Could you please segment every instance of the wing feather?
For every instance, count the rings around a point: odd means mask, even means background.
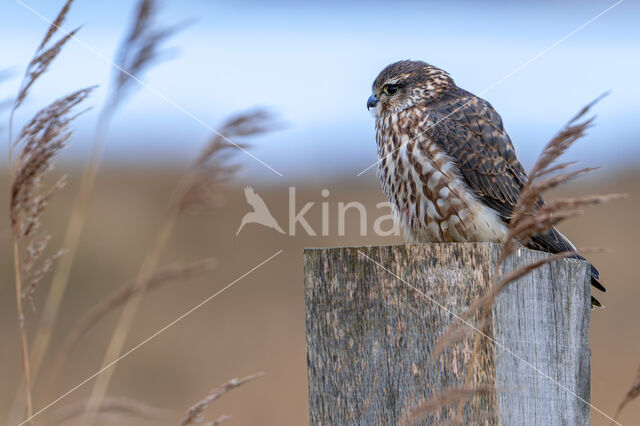
[[[488,102],[459,88],[459,90],[428,106],[433,120],[436,124],[429,129],[430,136],[457,164],[461,176],[470,188],[483,203],[496,211],[504,222],[508,223],[519,198],[520,193],[528,178],[524,169],[518,160],[512,143],[504,128],[500,116]],[[546,232],[535,236],[527,243],[530,248],[553,253],[575,250],[574,245],[553,227]],[[607,291],[598,280],[599,276],[598,271],[591,265],[592,285],[602,291]],[[592,296],[592,305],[600,306],[599,302]],[[539,207],[544,204],[541,197],[538,202]],[[582,256],[577,254],[573,257],[584,260]]]
[[[483,202],[493,208],[505,222],[509,221],[514,208],[518,201],[519,194],[527,179],[524,169],[517,159],[513,145],[503,126],[499,115],[488,102],[467,92],[461,90],[452,96],[444,97],[439,103],[428,105],[437,124],[431,128],[432,137],[441,148],[458,163],[460,173],[468,185]]]

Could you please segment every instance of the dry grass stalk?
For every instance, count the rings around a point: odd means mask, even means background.
[[[452,344],[465,338],[469,335],[469,331],[467,327],[457,327],[451,326],[437,341],[433,351],[430,355],[430,359],[434,360],[441,355],[442,352],[449,348]],[[484,330],[486,319],[478,318],[474,318],[473,325],[479,330]],[[469,323],[471,315],[465,318],[466,311],[459,316]]]
[[[120,355],[139,306],[144,296],[150,280],[156,268],[176,222],[180,214],[196,205],[196,199],[198,207],[215,205],[216,199],[216,188],[230,178],[239,167],[229,163],[232,154],[238,151],[238,146],[227,143],[230,137],[246,137],[265,132],[273,128],[270,115],[262,110],[257,110],[252,112],[241,114],[230,120],[222,127],[222,131],[208,143],[189,169],[179,184],[165,217],[158,231],[154,242],[143,263],[136,279],[137,290],[127,300],[116,325],[103,359],[102,369]],[[106,393],[115,368],[110,368],[98,376],[91,393],[86,420],[88,421]]]
[[[411,412],[409,420],[413,423],[426,419],[430,415],[435,413],[447,406],[458,403],[467,401],[477,395],[488,394],[495,393],[495,388],[488,386],[478,386],[473,388],[454,388],[445,390],[433,396],[429,399],[420,403],[418,408]]]
[[[640,396],[640,365],[635,377],[634,381],[624,398],[618,407],[615,415],[614,416],[614,420],[618,420],[623,410],[628,403]],[[616,422],[612,422],[613,425]]]
[[[68,0],[65,4],[58,14],[58,15],[49,27],[34,56],[28,65],[19,91],[14,103],[14,110],[18,108],[27,96],[30,89],[40,76],[44,74],[65,45],[80,28],[77,28],[70,32],[65,34],[49,48],[45,48],[53,36],[60,30],[73,1],[74,0]]]
[[[546,145],[529,174],[529,179],[521,191],[518,203],[512,213],[507,238],[500,253],[496,270],[500,270],[504,261],[522,246],[526,246],[533,236],[545,232],[562,221],[576,216],[582,213],[582,208],[623,197],[624,194],[593,195],[559,200],[546,204],[541,201],[543,193],[595,169],[586,168],[571,172],[562,172],[575,163],[565,163],[555,164],[556,160],[568,150],[574,142],[585,135],[586,130],[593,124],[593,118],[581,121],[595,103],[603,97],[601,96],[586,106]],[[477,299],[460,317],[466,322],[453,322],[436,346],[434,354],[437,354],[469,332],[465,324],[474,318],[479,325],[476,329],[482,330],[487,323],[493,302],[499,293],[514,281],[543,265],[561,258],[572,257],[576,255],[574,250],[554,254],[499,277],[494,276],[491,290]],[[468,372],[473,370],[480,339],[486,337],[487,333],[477,333],[474,340],[474,351]],[[461,416],[465,401],[459,401],[457,424],[462,421]],[[467,388],[470,377],[468,373],[463,387]]]
[[[558,165],[553,164],[575,141],[584,136],[586,131],[592,124],[593,118],[579,122],[596,102],[601,99],[603,95],[582,109],[545,147],[531,171],[528,181],[521,192],[518,204],[514,210],[509,226],[509,231],[498,260],[498,267],[521,246],[525,245],[535,235],[546,231],[559,223],[582,213],[582,208],[610,201],[624,196],[624,194],[592,195],[558,200],[544,205],[541,200],[542,193],[558,186],[595,169],[587,168],[572,172],[552,174],[563,170],[572,163],[562,163]],[[573,252],[566,252],[553,255],[545,259],[526,266],[517,271],[513,271],[496,282],[493,291],[483,297],[485,303],[479,303],[474,306],[476,311],[483,305],[490,305],[498,293],[514,280],[542,265],[562,257],[567,257],[577,254]]]
[[[99,410],[100,414],[106,415],[116,415],[148,420],[158,422],[162,422],[172,413],[168,410],[149,406],[139,401],[122,397],[114,397],[112,398],[106,398],[102,403]],[[86,410],[87,401],[81,401],[58,408],[52,415],[47,418],[47,425],[55,425],[67,422],[83,414]]]
[[[491,290],[481,296],[470,305],[469,309],[458,316],[468,322],[474,319],[474,314],[479,316],[474,322],[477,329],[482,330],[487,322],[490,309],[495,299],[505,287],[514,281],[545,264],[564,258],[573,256],[575,252],[570,251],[554,254],[526,265],[503,276],[497,282],[492,285]],[[432,359],[437,356],[454,342],[466,337],[469,333],[468,327],[463,323],[454,323],[449,328],[438,341],[432,355]]]
[[[50,169],[52,159],[65,145],[71,135],[69,124],[78,115],[68,115],[73,109],[87,98],[95,87],[90,87],[72,93],[57,100],[37,113],[23,128],[16,140],[11,143],[14,149],[19,149],[18,156],[10,163],[11,195],[10,216],[12,225],[21,225],[20,232],[27,236],[36,229],[37,222],[28,219],[32,216],[39,216],[52,194],[46,192],[38,200],[33,199],[46,171]],[[61,186],[62,182],[53,186]]]
[[[30,418],[32,411],[31,390],[31,376],[24,310],[24,301],[32,296],[37,284],[50,269],[60,252],[41,260],[50,237],[42,228],[40,219],[51,198],[65,183],[64,177],[46,189],[44,182],[45,175],[52,167],[53,159],[66,144],[71,135],[70,123],[76,118],[78,114],[71,114],[74,108],[86,99],[95,88],[89,87],[72,93],[57,100],[37,113],[22,129],[15,141],[9,141],[13,151],[17,149],[17,155],[10,159],[9,167],[10,183],[10,218],[13,241],[15,284],[25,383],[27,414]]]
[[[217,207],[218,203],[217,193],[220,186],[228,182],[241,166],[231,163],[231,157],[240,149],[245,149],[249,146],[242,144],[232,144],[227,140],[259,135],[276,129],[273,116],[263,109],[256,109],[241,113],[232,117],[223,124],[220,133],[213,136],[192,164],[188,172],[178,186],[172,198],[172,207],[180,212],[191,210],[205,210]]]
[[[260,377],[264,376],[264,373],[258,373],[253,375],[238,379],[239,378],[233,378],[222,385],[214,389],[203,399],[194,405],[185,413],[185,417],[180,421],[179,426],[193,425],[202,422],[204,419],[203,413],[207,408],[209,404],[218,399],[223,395],[231,390],[243,385]],[[229,418],[228,416],[222,416],[212,423],[208,424],[216,425]]]
[[[110,295],[104,298],[83,315],[77,323],[78,325],[77,332],[70,331],[69,336],[77,335],[79,337],[69,341],[71,345],[69,349],[74,346],[82,335],[83,335],[105,316],[120,306],[136,292],[140,289],[136,281],[131,281]],[[179,263],[160,268],[153,274],[148,283],[147,290],[157,289],[166,284],[177,281],[183,281],[191,277],[213,270],[216,266],[216,261],[212,258],[208,258],[185,265]]]
[[[24,129],[14,143],[13,136],[13,124],[15,113],[28,95],[30,89],[39,78],[44,74],[70,38],[76,33],[77,29],[64,36],[47,48],[49,42],[64,21],[72,1],[68,0],[48,30],[27,67],[17,95],[12,104],[9,117],[8,158],[10,184],[12,188],[10,212],[12,225],[16,295],[24,375],[24,379],[21,386],[26,396],[24,403],[17,396],[13,407],[22,404],[16,411],[22,416],[26,405],[27,419],[32,415],[31,377],[32,373],[27,341],[23,304],[24,297],[31,297],[37,283],[51,267],[55,259],[55,255],[45,260],[38,269],[34,269],[36,261],[45,249],[48,238],[45,233],[32,237],[23,234],[37,234],[40,215],[48,203],[51,196],[64,184],[60,181],[43,194],[36,194],[45,171],[50,167],[53,156],[63,147],[70,135],[67,125],[74,117],[65,116],[76,104],[76,100],[83,100],[89,92],[79,91],[60,100],[41,111]],[[32,238],[27,244],[26,252],[28,257],[21,265],[21,239]],[[24,288],[25,272],[32,273],[27,289]],[[21,149],[18,160],[13,160],[15,148]],[[29,195],[40,197],[36,199],[30,199]],[[22,270],[26,266],[30,271]]]
[[[55,19],[50,26],[42,41],[37,50],[42,50],[54,34],[59,30],[65,19],[70,9],[73,0],[67,0],[67,2],[65,3]]]
[[[576,252],[561,252],[528,264],[501,277],[500,280],[492,285],[491,290],[481,296],[470,305],[469,309],[459,316],[468,322],[473,319],[473,314],[478,314],[478,318],[475,322],[477,330],[483,330],[488,321],[490,310],[494,300],[509,284],[543,265],[559,259],[570,257]],[[444,350],[457,339],[463,338],[468,335],[468,328],[457,324],[449,329],[438,342],[434,351],[434,356],[436,356]],[[482,335],[477,336],[484,337]]]
[[[121,44],[116,54],[115,61],[118,67],[114,72],[113,90],[109,101],[106,106],[107,109],[115,109],[133,85],[134,79],[139,79],[144,72],[162,55],[161,47],[163,43],[180,30],[184,28],[184,24],[163,28],[156,23],[156,17],[158,9],[158,2],[154,0],[142,0],[138,3],[134,20],[127,35]]]
[[[54,360],[51,364],[52,375],[50,376],[49,383],[45,388],[50,388],[57,377],[63,370],[65,362],[71,352],[80,339],[104,317],[119,307],[137,291],[136,281],[132,280],[108,296],[102,299],[95,305],[85,312],[69,331]],[[150,277],[147,290],[153,290],[175,281],[183,281],[189,278],[212,270],[217,266],[214,258],[207,258],[184,265],[179,263],[160,268]]]
[[[70,274],[84,226],[99,166],[99,162],[103,146],[113,114],[117,108],[134,75],[140,74],[150,67],[158,55],[160,44],[177,31],[178,27],[157,30],[154,17],[157,9],[156,2],[149,0],[144,0],[139,3],[132,26],[119,48],[116,59],[119,69],[114,69],[114,83],[108,99],[101,111],[95,132],[91,157],[83,173],[80,183],[80,188],[72,209],[63,244],[69,252],[56,265],[49,292],[46,299],[39,327],[34,342],[31,356],[34,369],[34,377],[36,377],[48,350],[53,330],[68,283]],[[67,1],[56,22],[63,18],[72,2]],[[128,74],[123,73],[120,69],[126,70]]]

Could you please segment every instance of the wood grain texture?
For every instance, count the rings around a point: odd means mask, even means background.
[[[463,243],[304,250],[308,376],[311,424],[326,425],[359,424],[407,424],[411,412],[423,401],[444,390],[463,386],[476,332],[470,329],[467,335],[436,356],[432,356],[435,345],[456,315],[464,312],[474,300],[489,289],[496,267],[500,245],[488,243]],[[465,424],[589,424],[589,406],[578,398],[589,401],[589,366],[588,325],[590,309],[590,290],[588,269],[585,262],[563,259],[544,266],[514,282],[496,299],[486,331],[496,344],[485,338],[481,340],[476,367],[471,375],[471,386],[489,386],[498,392],[478,394],[470,399],[464,410]],[[522,266],[547,254],[520,248],[519,253],[505,261],[503,272]],[[442,424],[454,421],[457,407],[455,403],[428,417],[423,424]]]

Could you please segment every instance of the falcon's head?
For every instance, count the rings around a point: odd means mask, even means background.
[[[377,117],[389,112],[398,112],[414,106],[431,102],[437,99],[445,91],[456,87],[452,78],[443,70],[421,61],[402,60],[389,65],[383,69],[375,80],[372,87],[372,93],[367,102],[367,109],[374,108]]]

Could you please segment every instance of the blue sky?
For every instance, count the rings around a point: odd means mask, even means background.
[[[354,175],[376,160],[373,121],[364,106],[374,77],[387,63],[406,58],[425,60],[448,71],[459,85],[477,95],[614,3],[609,1],[514,3],[508,2],[344,2],[300,3],[296,2],[164,1],[161,22],[166,25],[194,18],[195,22],[169,42],[173,54],[143,77],[147,84],[214,128],[229,113],[262,104],[277,112],[288,128],[255,141],[253,153],[286,176]],[[598,125],[568,155],[586,165],[601,164],[610,170],[638,165],[640,154],[636,125],[640,112],[640,25],[640,4],[626,0],[483,95],[500,112],[525,167],[529,167],[538,152],[559,127],[585,104],[608,89],[613,92],[596,107]],[[119,111],[107,143],[105,160],[118,163],[185,162],[194,155],[210,133],[206,128],[144,87]],[[48,74],[34,88],[32,97],[18,117],[19,122],[45,103],[78,87],[94,84],[103,85],[90,102],[98,107],[108,87],[110,65],[80,43],[71,42]],[[16,1],[4,1],[0,18],[0,38],[3,42],[0,67],[14,70],[16,77],[0,86],[0,99],[15,93],[18,78],[48,25]],[[129,21],[135,1],[100,2],[76,0],[65,27],[69,30],[83,24],[77,38],[110,59]],[[82,118],[67,156],[80,160],[87,153],[95,117],[95,111]],[[30,7],[53,19],[63,1],[24,0]],[[278,177],[249,157],[243,159],[250,176]]]

